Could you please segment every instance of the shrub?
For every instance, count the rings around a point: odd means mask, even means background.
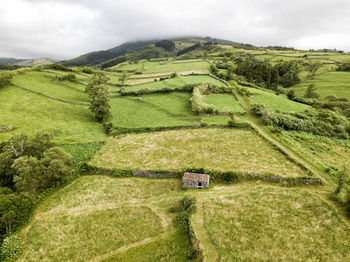
[[[45,66],[45,68],[49,69],[62,71],[67,72],[73,72],[73,70],[64,66],[64,65],[57,63],[53,63],[55,64],[50,64]]]
[[[193,91],[193,94],[190,100],[192,108],[192,111],[198,114],[205,113],[209,114],[218,112],[217,108],[213,105],[210,105],[204,102],[204,96],[201,92],[200,87],[195,87]]]
[[[92,74],[94,72],[90,67],[84,66],[86,67],[81,68],[81,72],[89,74]]]
[[[57,79],[59,81],[64,81],[66,80],[70,82],[77,82],[76,75],[72,73],[69,73],[69,74],[62,76],[58,76]]]
[[[319,93],[318,95],[315,91],[315,86],[314,84],[310,84],[305,92],[305,93],[304,97],[307,98],[312,98],[316,99],[319,98]]]
[[[22,248],[22,240],[16,235],[12,235],[5,238],[2,244],[0,252],[0,260],[4,262],[6,262],[15,261],[19,256],[21,252]]]
[[[0,88],[8,84],[9,84],[9,83],[12,78],[14,74],[12,72],[6,71],[0,71]]]

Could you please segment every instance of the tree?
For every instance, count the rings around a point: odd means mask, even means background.
[[[100,122],[104,122],[109,119],[111,115],[110,110],[110,103],[109,105],[110,98],[110,94],[106,86],[102,85],[95,85],[91,90],[89,96],[90,94],[91,102],[89,108],[92,113],[94,113],[96,119]]]
[[[0,232],[8,233],[15,229],[18,226],[27,220],[34,206],[34,202],[32,197],[27,194],[23,193],[17,193],[7,192],[5,193],[0,193]]]
[[[122,83],[122,86],[124,86],[124,84],[128,75],[127,74],[125,71],[123,71],[121,76],[119,77],[119,81],[123,82]]]
[[[57,147],[53,147],[44,152],[43,157],[40,159],[30,156],[24,156],[19,158],[15,160],[13,166],[16,170],[18,175],[14,176],[15,188],[19,191],[27,192],[34,195],[49,187],[54,185],[58,181],[66,177],[69,173],[69,166],[71,163],[71,157],[61,149]]]
[[[110,80],[109,79],[103,72],[97,72],[93,74],[93,75],[90,79],[87,86],[86,87],[85,91],[90,95],[90,91],[95,87],[93,86],[108,84],[106,83]]]
[[[8,187],[14,189],[14,178],[17,174],[17,171],[12,166],[15,160],[23,156],[32,156],[39,159],[41,158],[45,150],[53,146],[50,140],[55,136],[56,132],[45,132],[43,133],[38,133],[31,137],[23,135],[19,135],[12,138],[7,142],[3,143],[0,147],[0,186]]]
[[[306,98],[315,98],[315,99],[319,98],[319,93],[318,95],[315,91],[315,86],[314,84],[310,84],[305,92],[304,98],[305,97]]]

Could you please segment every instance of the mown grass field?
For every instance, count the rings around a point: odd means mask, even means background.
[[[129,178],[117,179],[98,175],[82,177],[55,194],[38,208],[35,216],[27,228],[22,231],[25,238],[25,251],[18,261],[101,261],[110,259],[115,262],[116,257],[126,261],[186,261],[189,240],[184,233],[175,230],[171,220],[173,215],[166,211],[179,197],[178,190],[180,186],[180,181],[174,179],[158,180],[135,178]],[[158,250],[157,255],[152,252]],[[165,194],[168,198],[164,199]]]
[[[191,94],[189,93],[174,92],[167,94],[153,94],[138,96],[139,97],[132,96],[116,97],[111,100],[111,110],[113,117],[111,121],[115,126],[132,128],[143,127],[154,127],[163,126],[167,127],[176,126],[197,126],[203,123],[226,125],[230,117],[228,116],[196,116],[191,110],[190,100]]]
[[[268,174],[273,174],[288,177],[296,177],[306,175],[300,168],[285,158],[285,157],[252,131],[247,130],[227,129],[211,129],[180,130],[155,133],[149,134],[127,135],[120,138],[111,138],[107,143],[95,156],[90,163],[95,166],[113,169],[158,170],[182,170],[188,168],[203,168],[215,171],[235,171]]]
[[[200,207],[199,212],[192,220],[198,235],[202,235],[202,243],[206,256],[221,261],[347,261],[350,259],[349,247],[350,230],[332,207],[313,191],[301,188],[286,188],[275,186],[242,184],[237,186],[222,187],[214,192],[202,193],[197,194]]]
[[[304,104],[298,103],[288,99],[285,95],[277,95],[274,93],[267,91],[257,89],[253,88],[248,88],[252,95],[253,96],[249,97],[249,101],[253,104],[264,104],[267,109],[272,110],[278,110],[282,112],[290,112],[292,111],[297,112],[301,112],[312,108],[309,106]]]
[[[222,113],[226,112],[242,114],[246,111],[242,108],[238,101],[235,100],[234,96],[227,94],[215,94],[213,95],[206,95],[204,101],[205,103],[214,105],[218,110],[218,111]]]
[[[311,84],[315,84],[315,91],[319,94],[321,99],[326,99],[324,98],[330,95],[334,95],[340,98],[345,98],[350,101],[350,72],[329,72],[325,73],[316,75],[313,79],[303,82],[291,88],[295,91],[296,95],[303,96],[307,88]]]

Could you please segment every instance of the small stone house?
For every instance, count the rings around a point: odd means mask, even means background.
[[[185,188],[208,188],[209,186],[209,184],[210,176],[205,174],[191,173],[187,172],[185,173],[184,174],[182,180],[182,187]]]

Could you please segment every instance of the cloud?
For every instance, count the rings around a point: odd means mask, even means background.
[[[127,41],[140,39],[163,38],[177,36],[192,35],[217,37],[257,45],[286,45],[301,48],[334,48],[349,50],[350,2],[346,0],[310,0],[306,1],[296,0],[252,0],[248,1],[226,0],[211,1],[207,0],[179,0],[175,1],[163,0],[148,1],[144,0],[77,0],[73,1],[63,0],[3,0],[0,6],[0,56],[15,57],[52,57],[62,59],[73,57],[91,51],[110,48]]]

